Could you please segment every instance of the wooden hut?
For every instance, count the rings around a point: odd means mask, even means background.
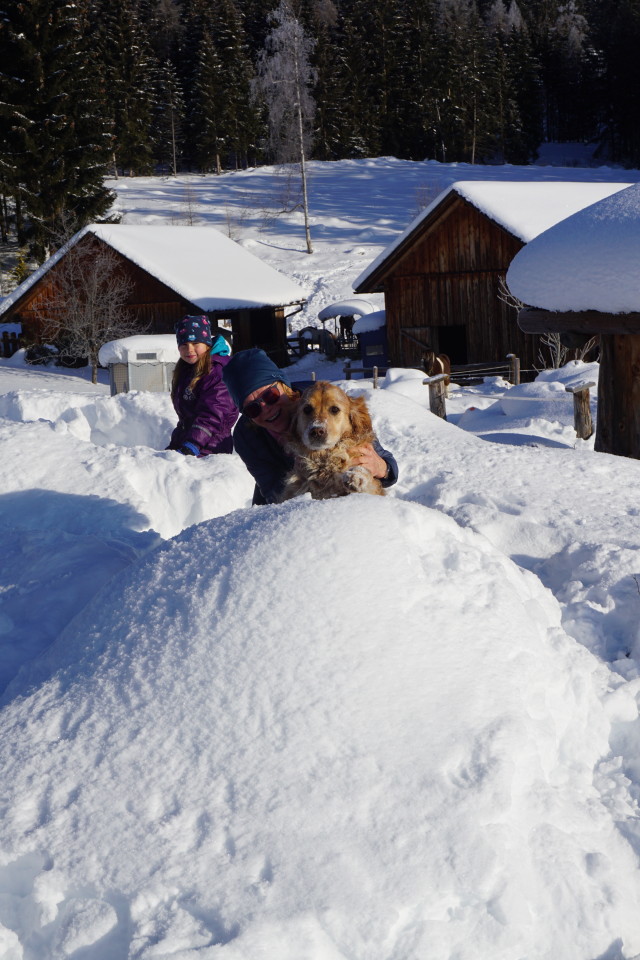
[[[538,337],[526,334],[516,324],[517,309],[501,300],[504,279],[511,260],[525,244],[550,226],[588,205],[627,187],[624,183],[521,182],[460,181],[444,191],[354,282],[355,294],[385,293],[389,363],[399,366],[419,366],[425,346],[448,355],[453,364],[503,362],[510,352],[521,358],[522,369],[531,368],[538,358]]]
[[[538,333],[558,332],[589,337],[598,334],[601,348],[598,383],[597,425],[595,450],[640,459],[640,184],[635,184],[578,212],[541,234],[516,256],[507,275],[509,288],[526,306],[518,314],[518,324],[525,330]]]
[[[41,328],[42,306],[51,303],[56,271],[62,269],[62,261],[78,245],[98,249],[104,244],[114,253],[130,285],[127,307],[142,333],[172,333],[175,321],[185,314],[207,314],[213,321],[230,329],[234,351],[260,346],[280,365],[287,364],[286,316],[296,311],[305,300],[305,291],[213,227],[126,225],[94,225],[80,231],[0,304],[0,322],[20,322],[27,337],[37,340]]]

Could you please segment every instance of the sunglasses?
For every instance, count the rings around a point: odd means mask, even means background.
[[[244,406],[241,412],[251,419],[256,419],[261,413],[263,406],[272,406],[277,403],[281,395],[280,390],[275,386],[271,386],[264,391],[255,399]]]

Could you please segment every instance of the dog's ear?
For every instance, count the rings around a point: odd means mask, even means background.
[[[367,408],[365,399],[362,397],[349,397],[349,417],[353,434],[356,438],[373,433],[373,427],[369,412]]]

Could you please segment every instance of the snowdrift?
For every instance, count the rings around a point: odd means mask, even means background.
[[[0,955],[15,960],[138,958],[142,960],[425,960],[528,957],[573,960],[640,951],[637,862],[616,824],[631,813],[626,782],[610,752],[610,732],[638,717],[633,696],[596,658],[562,633],[558,604],[536,579],[502,556],[485,540],[440,513],[398,500],[356,496],[329,502],[293,501],[280,507],[244,510],[194,526],[124,571],[79,615],[31,670],[31,692],[14,699],[0,714],[0,761],[4,773],[0,833]]]

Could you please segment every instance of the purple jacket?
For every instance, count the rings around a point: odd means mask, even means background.
[[[193,374],[193,368],[185,363],[176,388],[172,393],[172,401],[179,419],[178,424],[172,434],[168,449],[179,450],[187,441],[199,447],[200,456],[217,453],[231,453],[233,449],[231,432],[238,416],[238,412],[222,380],[222,369],[229,362],[230,356],[211,355],[211,371],[199,380],[193,393],[189,387]]]

